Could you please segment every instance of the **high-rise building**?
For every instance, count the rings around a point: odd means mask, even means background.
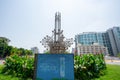
[[[100,45],[98,46],[103,46],[107,47],[107,50],[109,50],[108,47],[107,43],[108,44],[110,43],[106,40],[106,36],[107,34],[103,32],[98,32],[100,33],[94,32],[85,32],[80,34],[79,34],[75,36],[76,48],[77,49],[80,49],[76,46],[79,44],[86,46],[90,46],[94,44],[94,43],[98,43]],[[78,51],[80,50],[76,50]],[[105,52],[104,54],[106,54]],[[109,52],[110,54],[110,51]]]
[[[98,44],[103,45],[103,33],[89,32],[85,32],[80,34],[79,34],[75,36],[75,41],[76,39],[77,43],[79,43],[83,45],[90,45],[94,43],[100,43]]]
[[[116,56],[119,52],[120,54],[120,27],[114,27],[109,29],[105,32],[109,35],[109,40],[111,44],[111,48],[113,52],[113,54]]]
[[[107,47],[109,55],[114,55],[112,50],[110,41],[109,36],[107,32],[104,32],[103,35],[103,44],[106,48]]]
[[[94,43],[99,43],[99,45],[106,47],[107,47],[108,51],[109,54],[112,55],[116,56],[119,52],[120,54],[120,45],[119,47],[120,43],[120,27],[114,27],[109,29],[105,32],[86,32],[79,34],[75,36],[76,49],[78,49],[77,46],[79,44],[86,45],[90,45]]]

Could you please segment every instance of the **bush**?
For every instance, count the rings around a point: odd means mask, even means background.
[[[34,63],[34,62],[33,58],[29,57],[30,56],[25,56],[11,55],[11,56],[6,58],[4,68],[2,71],[2,73],[7,74],[11,74],[18,77],[25,78],[32,78],[33,76],[33,72],[34,66],[33,67]]]
[[[100,76],[105,74],[106,65],[105,63],[103,54],[82,54],[84,55],[76,56],[74,58],[74,69],[75,79],[78,80],[90,80],[94,78],[96,78]],[[2,72],[5,74],[11,74],[18,77],[25,79],[30,78],[32,79],[33,78],[34,68],[34,58],[28,57],[30,56],[25,56],[11,55],[11,56],[6,58],[4,68]]]
[[[84,54],[80,56],[76,56],[75,55],[74,60],[75,58],[74,65],[75,79],[80,80],[90,80],[94,78],[101,76],[99,75],[104,75],[105,73],[106,65],[104,59],[103,54]]]

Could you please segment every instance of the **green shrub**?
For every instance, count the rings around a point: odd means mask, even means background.
[[[2,73],[7,74],[11,74],[18,77],[25,78],[32,78],[33,76],[33,72],[34,66],[33,67],[34,63],[34,62],[33,58],[29,57],[30,56],[25,56],[11,55],[10,57],[6,58],[4,66],[5,66],[3,70],[2,69]]]
[[[74,58],[74,69],[75,79],[78,80],[90,80],[94,78],[96,78],[100,76],[105,74],[106,65],[105,63],[103,54],[82,54],[84,55],[76,56]],[[34,68],[34,58],[28,57],[30,56],[25,56],[11,55],[11,56],[6,58],[3,70],[2,72],[5,74],[11,74],[18,77],[25,79],[30,78],[32,79],[33,78]]]
[[[90,80],[94,78],[101,76],[99,75],[104,75],[105,71],[104,70],[106,69],[106,65],[104,59],[103,54],[84,54],[80,56],[76,56],[75,55],[74,60],[75,58],[74,65],[75,79],[80,80]]]

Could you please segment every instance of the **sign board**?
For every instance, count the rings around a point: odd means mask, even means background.
[[[35,67],[34,80],[74,80],[74,55],[72,54],[36,54],[35,57]]]

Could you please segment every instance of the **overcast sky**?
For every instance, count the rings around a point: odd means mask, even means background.
[[[11,40],[10,45],[20,48],[21,47],[28,49],[29,49],[36,46],[38,47],[40,52],[44,52],[42,51],[46,49],[44,49],[42,45],[41,47],[40,41],[47,35],[51,36],[52,35],[52,31],[54,28],[54,24],[55,12],[57,11],[61,12],[61,29],[64,30],[64,36],[67,38],[74,38],[75,35],[84,32],[101,32],[105,31],[109,28],[113,27],[114,26],[120,26],[120,0],[0,0],[0,37],[6,37],[10,39]]]

